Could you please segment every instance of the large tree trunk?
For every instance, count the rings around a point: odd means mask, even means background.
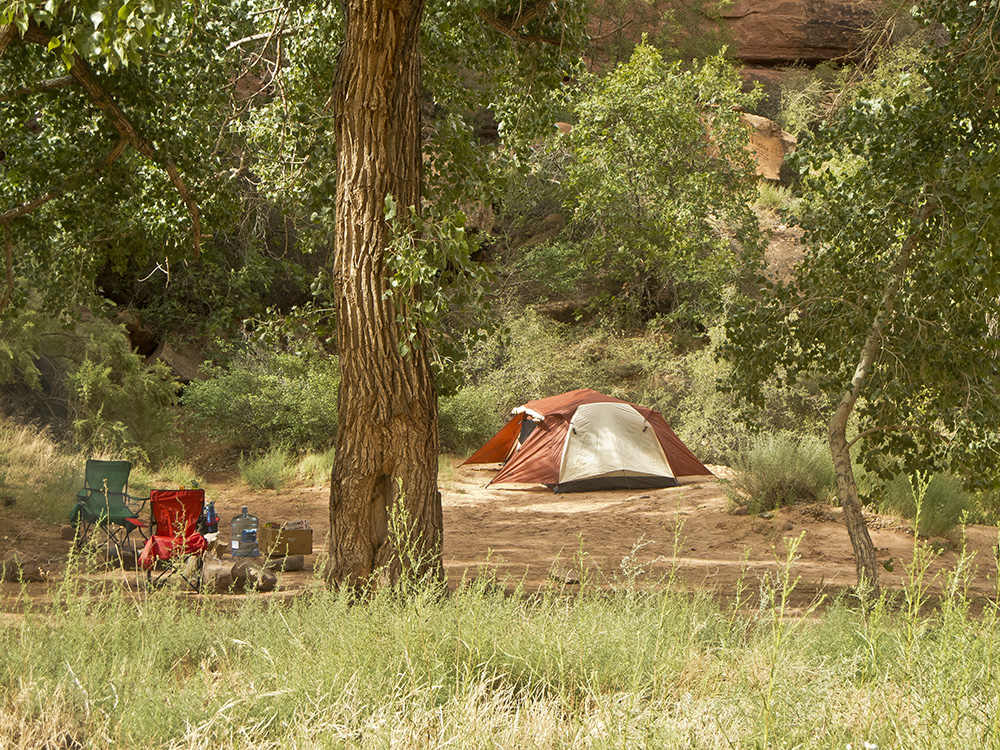
[[[400,329],[392,299],[386,298],[387,272],[384,254],[390,239],[384,216],[385,195],[392,194],[400,207],[419,206],[421,171],[419,34],[423,0],[345,0],[346,28],[335,81],[337,158],[337,198],[335,286],[341,376],[338,431],[330,501],[329,579],[336,585],[368,585],[376,572],[394,581],[404,566],[441,576],[442,510],[437,485],[438,436],[436,396],[425,345],[404,356],[400,353]],[[409,526],[402,538],[390,534],[390,515],[401,511]]]

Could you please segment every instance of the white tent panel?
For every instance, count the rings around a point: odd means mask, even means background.
[[[576,410],[569,427],[560,467],[559,482],[562,483],[610,474],[645,475],[674,477],[669,464],[653,429],[639,413],[628,404],[612,403],[581,404]]]

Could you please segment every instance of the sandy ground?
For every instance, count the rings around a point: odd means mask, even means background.
[[[755,598],[763,580],[774,576],[786,561],[788,540],[800,539],[792,572],[799,606],[823,594],[832,596],[849,588],[856,578],[852,549],[838,509],[827,505],[800,505],[778,511],[769,518],[733,514],[724,479],[687,478],[676,488],[635,492],[625,490],[556,495],[541,486],[485,487],[497,467],[460,467],[455,459],[440,477],[444,511],[444,563],[451,587],[489,571],[510,591],[519,586],[529,592],[552,586],[575,588],[580,578],[611,589],[625,584],[629,571],[639,571],[638,582],[653,582],[668,574],[690,587],[709,590],[723,599],[731,599],[740,588]],[[220,544],[228,548],[228,522],[244,504],[264,522],[308,519],[314,530],[314,554],[307,557],[305,571],[280,574],[278,595],[290,596],[318,583],[313,573],[328,533],[328,487],[290,487],[280,492],[252,490],[223,475],[206,477],[208,498],[214,499],[221,518]],[[58,582],[71,544],[61,538],[59,527],[15,519],[6,512],[0,516],[0,555],[13,548],[36,557],[48,572],[50,581],[26,585],[28,597],[44,599]],[[881,571],[883,587],[898,588],[904,584],[915,541],[907,523],[887,517],[869,516],[869,526],[881,562],[892,560],[893,572]],[[965,549],[974,555],[969,590],[973,597],[995,599],[997,529],[972,525],[965,530]],[[959,532],[951,539],[927,540],[938,553],[929,570],[933,590],[942,591],[961,554],[962,537]],[[3,583],[1,610],[16,611],[21,584]],[[115,570],[100,575],[134,588],[135,572]],[[713,467],[723,477],[725,467]]]

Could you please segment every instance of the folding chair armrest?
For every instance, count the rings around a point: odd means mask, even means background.
[[[125,494],[123,496],[126,505],[138,515],[143,510],[150,499],[150,497],[141,498]]]

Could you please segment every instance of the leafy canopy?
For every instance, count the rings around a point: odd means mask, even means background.
[[[996,476],[1000,416],[997,302],[1000,295],[1000,109],[997,105],[1000,65],[994,45],[1000,5],[937,0],[923,7],[922,22],[941,24],[948,42],[928,48],[913,85],[887,87],[876,81],[826,123],[798,152],[797,165],[802,177],[801,223],[806,230],[807,254],[789,283],[763,281],[759,298],[734,311],[729,321],[727,358],[734,364],[729,386],[752,400],[760,400],[762,385],[774,379],[792,384],[803,378],[814,378],[833,404],[848,389],[867,335],[877,329],[879,349],[855,410],[865,449],[864,464],[889,476],[899,470],[929,472],[943,464],[962,469],[979,481]]]
[[[568,296],[585,293],[617,323],[633,326],[667,314],[684,323],[700,323],[719,311],[722,291],[757,254],[760,238],[750,204],[754,179],[748,147],[749,129],[741,120],[738,109],[753,104],[758,94],[743,92],[734,68],[719,54],[686,71],[679,63],[668,64],[654,47],[643,44],[636,48],[630,60],[602,77],[587,77],[572,102],[573,130],[562,138],[569,157],[564,167],[550,178],[561,183],[564,203],[570,216],[566,230],[552,244],[526,250],[526,269],[544,289]]]

